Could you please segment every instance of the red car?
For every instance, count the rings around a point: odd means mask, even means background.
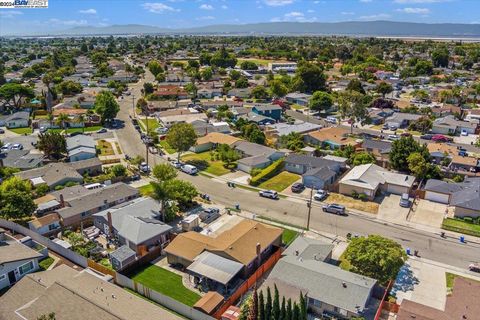
[[[431,140],[435,142],[446,142],[451,141],[451,138],[448,137],[441,134],[436,134],[434,135],[433,135]]]

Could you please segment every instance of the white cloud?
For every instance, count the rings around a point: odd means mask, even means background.
[[[361,16],[360,15],[359,19],[364,20],[378,20],[387,19],[391,17],[391,15],[389,14],[383,13],[379,13],[381,14],[377,14]]]
[[[429,12],[431,11],[427,8],[417,8],[408,7],[401,9],[397,9],[398,12],[401,12],[409,14],[423,14],[423,15],[431,13]]]
[[[344,11],[340,13],[343,15],[353,15],[356,13],[349,11]]]
[[[228,6],[226,5],[222,5],[221,8],[224,9],[228,9]]]
[[[0,17],[5,18],[13,18],[20,15],[23,15],[23,12],[14,10],[6,9],[8,10],[0,10]]]
[[[449,2],[452,0],[394,0],[394,3],[405,4],[420,4],[425,3],[423,4],[434,3]]]
[[[372,2],[372,0],[358,0],[362,3],[368,3]]]
[[[212,5],[208,4],[201,4],[199,8],[203,10],[212,10],[215,8]]]
[[[282,17],[275,17],[271,19],[270,18],[270,22],[289,22],[287,21],[294,22],[312,22],[317,21],[316,17],[307,18],[304,13],[296,11],[292,11],[292,12],[287,13]]]
[[[150,12],[155,13],[173,12],[177,12],[181,10],[175,9],[174,8],[166,5],[162,3],[154,2],[156,3],[146,3],[142,4],[142,7]]]
[[[216,18],[212,16],[200,16],[202,17],[197,17],[196,20],[201,21],[209,20],[213,20]]]
[[[313,13],[316,11],[314,10],[310,9],[306,11],[309,13]]]
[[[293,0],[264,0],[264,3],[269,6],[283,6],[292,4],[295,1]]]
[[[83,14],[87,14],[96,15],[97,13],[96,9],[90,8],[92,9],[79,10],[79,13]]]
[[[304,15],[304,14],[300,12],[294,12],[296,11],[285,14],[285,17],[288,18],[292,18],[303,17]]]
[[[72,26],[82,26],[87,25],[88,22],[85,20],[64,20],[53,18],[54,19],[50,19],[47,21],[51,24],[59,25]]]

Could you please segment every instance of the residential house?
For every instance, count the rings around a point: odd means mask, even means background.
[[[150,115],[157,112],[161,112],[178,108],[178,104],[177,101],[165,101],[159,100],[161,101],[148,101],[148,102],[145,107],[142,108],[142,112],[145,114]]]
[[[175,85],[159,85],[156,90],[152,93],[152,96],[158,99],[185,99],[189,98],[189,95],[187,91],[182,87]]]
[[[291,72],[295,72],[297,68],[297,63],[295,62],[270,62],[267,67],[268,71],[276,72],[283,71]]]
[[[23,170],[27,170],[39,167],[43,165],[44,160],[44,156],[41,154],[36,154],[32,153],[28,150],[9,150],[8,152],[4,152],[0,153],[0,167],[4,166],[18,169]]]
[[[393,126],[397,128],[403,128],[408,127],[411,123],[416,121],[420,119],[423,115],[418,114],[404,113],[395,113],[391,116],[389,117],[384,121],[386,122],[388,126]]]
[[[237,117],[237,119],[243,119],[248,122],[254,123],[260,126],[262,126],[272,124],[276,122],[273,118],[272,118],[265,116],[252,112],[248,112],[248,113]]]
[[[294,93],[290,93],[285,96],[286,101],[292,103],[292,104],[296,104],[302,106],[308,106],[309,101],[312,96],[313,95],[303,93],[295,92]]]
[[[68,182],[83,183],[83,174],[96,174],[101,173],[101,162],[96,158],[70,163],[50,163],[44,166],[16,173],[14,174],[23,180],[29,180],[34,187],[43,184],[47,184],[50,188],[54,188],[59,185],[64,185]]]
[[[70,187],[51,193],[55,200],[60,203],[60,208],[54,210],[60,217],[63,226],[79,226],[81,222],[89,223],[92,219],[92,215],[105,210],[134,199],[140,196],[139,190],[124,183],[120,182],[97,189],[93,189],[89,190],[82,186],[78,186]]]
[[[430,155],[435,163],[440,164],[446,164],[445,166],[449,169],[455,171],[476,171],[478,164],[478,159],[474,157],[468,156],[464,151],[460,151],[455,147],[451,145],[438,143],[428,143],[427,145]],[[444,163],[444,159],[448,159],[448,163]]]
[[[393,115],[394,111],[391,109],[386,108],[384,109],[373,109],[369,112],[369,116],[370,120],[373,125],[378,125],[384,123],[386,118],[387,118]]]
[[[238,142],[243,140],[242,139],[225,134],[218,132],[212,132],[204,136],[197,139],[196,145],[191,148],[191,151],[197,153],[203,152],[214,149],[220,144],[226,144],[232,147]]]
[[[97,154],[96,147],[96,143],[93,137],[85,135],[77,135],[73,137],[68,137],[66,140],[68,157],[71,162],[79,161],[88,159],[95,158]]]
[[[38,263],[43,256],[41,253],[10,237],[5,234],[5,230],[0,228],[0,291],[6,287],[13,285],[28,273],[36,271],[39,268]],[[2,314],[1,309],[1,296],[0,299],[0,318]]]
[[[290,154],[285,159],[285,170],[289,172],[301,175],[303,184],[308,188],[323,189],[329,185],[333,184],[343,168],[345,168],[345,164],[343,163],[316,157],[299,154]]]
[[[241,272],[243,276],[247,276],[254,272],[261,263],[270,257],[275,250],[281,246],[282,229],[276,227],[264,224],[251,220],[243,220],[231,228],[226,230],[214,237],[192,231],[178,234],[165,249],[168,263],[174,265],[179,265],[185,268],[189,267],[196,259],[200,255],[204,252],[208,252],[213,254],[226,260],[236,262],[241,264],[242,268]]]
[[[347,195],[351,195],[355,193],[360,194],[365,194],[369,200],[373,200],[377,194],[377,192],[383,192],[400,195],[405,193],[409,194],[415,180],[413,176],[392,172],[385,169],[374,164],[364,164],[353,168],[339,181],[339,193]]]
[[[227,100],[223,100],[219,99],[218,100],[214,100],[202,101],[201,103],[202,107],[206,110],[213,109],[218,109],[218,107],[226,105],[230,108],[243,107],[244,103],[240,101]]]
[[[183,318],[153,304],[127,291],[95,273],[88,270],[77,271],[65,264],[63,264],[51,270],[29,274],[22,279],[0,298],[0,318],[12,320],[34,320],[54,312],[56,319],[69,319],[73,320],[88,319],[117,320],[123,319],[136,320],[152,319],[173,320],[179,320]]]
[[[281,107],[277,105],[263,104],[255,104],[252,109],[252,112],[266,117],[274,119],[277,122],[281,120],[282,113],[282,109]]]
[[[346,129],[339,127],[327,127],[314,132],[310,132],[303,137],[306,143],[323,147],[334,149],[342,148],[348,145],[356,147],[360,145],[355,139],[348,137],[349,131]]]
[[[297,303],[301,292],[306,296],[307,312],[314,318],[322,317],[340,319],[348,319],[362,317],[366,319],[373,319],[377,310],[380,301],[377,299],[379,288],[375,279],[349,272],[329,263],[333,246],[329,243],[318,240],[301,237],[297,237],[293,243],[283,252],[283,256],[274,267],[259,290],[265,291],[267,287],[273,288],[275,285],[285,298]]]
[[[20,111],[6,116],[0,117],[0,127],[4,126],[10,129],[13,128],[20,128],[29,127],[30,121],[30,113],[25,111]]]
[[[469,110],[466,110],[467,114],[465,117],[465,121],[473,122],[476,123],[480,122],[480,109],[468,109]]]
[[[251,95],[252,88],[235,88],[234,89],[230,89],[227,93],[227,97],[232,98],[232,97],[244,99],[248,99]]]
[[[437,105],[431,108],[432,115],[436,117],[444,117],[450,115],[458,114],[462,114],[462,108],[454,105],[447,104],[443,104],[443,106],[439,106]],[[467,113],[466,120],[470,120]]]
[[[451,135],[460,134],[463,130],[469,134],[475,134],[477,130],[478,123],[457,120],[453,115],[449,115],[451,116],[446,116],[442,118],[436,119],[433,123],[432,127],[431,132],[437,134],[446,134]]]
[[[234,149],[240,153],[242,158],[238,161],[237,166],[238,169],[245,172],[250,173],[253,168],[259,168],[261,169],[266,167],[275,161],[283,157],[286,153],[272,148],[242,140],[234,143]]]
[[[265,133],[268,139],[277,139],[281,136],[287,135],[293,132],[295,132],[303,135],[304,134],[318,130],[322,128],[321,125],[308,122],[299,121],[293,124],[283,123],[277,123],[269,125],[265,128]]]
[[[424,187],[425,193],[424,198],[427,200],[447,204],[453,207],[455,217],[480,217],[480,197],[479,193],[480,187],[480,178],[476,177],[474,178],[466,177],[464,181],[460,183],[451,183],[435,179],[429,179]]]
[[[438,309],[412,301],[407,299],[403,299],[396,317],[397,320],[410,320],[414,319],[421,320],[441,320],[464,319],[477,319],[480,312],[480,306],[478,302],[480,298],[480,285],[477,281],[459,276],[454,278],[453,283],[453,287],[450,294],[446,298],[445,305],[443,310]]]
[[[205,88],[199,88],[197,91],[197,98],[202,99],[211,99],[215,97],[219,97],[223,96],[223,92],[222,88],[207,88],[203,87]]]
[[[169,243],[170,237],[169,237],[172,227],[166,224],[161,221],[160,205],[155,199],[142,197],[110,208],[97,213],[93,214],[93,219],[94,225],[110,238],[115,239],[122,245],[126,245],[140,256],[146,253],[155,247],[162,247]]]
[[[202,120],[196,120],[191,123],[198,137],[204,136],[210,133],[219,132],[217,133],[230,134],[232,131],[228,123],[223,121],[215,122],[208,121]]]
[[[378,164],[385,167],[389,160],[389,154],[393,145],[390,141],[382,140],[368,139],[364,139],[361,146],[365,151],[374,155],[376,159]]]
[[[160,112],[158,114],[158,119],[164,126],[169,127],[177,123],[191,123],[195,121],[202,120],[207,120],[208,118],[206,114],[192,108],[184,108],[182,109],[176,109]]]
[[[50,235],[56,232],[58,232],[61,227],[61,221],[59,216],[55,213],[51,213],[43,216],[37,217],[30,221],[28,223],[30,230],[34,231],[42,235]]]

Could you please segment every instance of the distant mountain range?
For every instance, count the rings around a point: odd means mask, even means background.
[[[467,24],[439,23],[433,24],[404,22],[382,21],[351,21],[349,22],[323,23],[319,22],[280,22],[245,24],[234,24],[212,25],[199,27],[179,29],[160,28],[160,27],[135,24],[123,25],[114,25],[102,27],[85,26],[68,29],[45,34],[31,33],[24,36],[45,36],[49,35],[58,36],[109,35],[167,34],[212,34],[225,35],[229,34],[248,35],[328,35],[361,36],[424,37],[480,37],[480,24]],[[5,30],[2,35],[10,35]]]

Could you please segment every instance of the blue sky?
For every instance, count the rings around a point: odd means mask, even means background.
[[[257,22],[284,21],[309,21],[328,22],[357,20],[361,21],[376,20],[386,20],[420,22],[480,23],[480,0],[282,0],[149,0],[145,1],[133,0],[49,0],[49,9],[0,9],[0,29],[2,34],[34,32],[44,32],[66,29],[77,26],[103,26],[115,24],[141,24],[172,28],[184,28],[196,26],[218,24],[237,24]]]

